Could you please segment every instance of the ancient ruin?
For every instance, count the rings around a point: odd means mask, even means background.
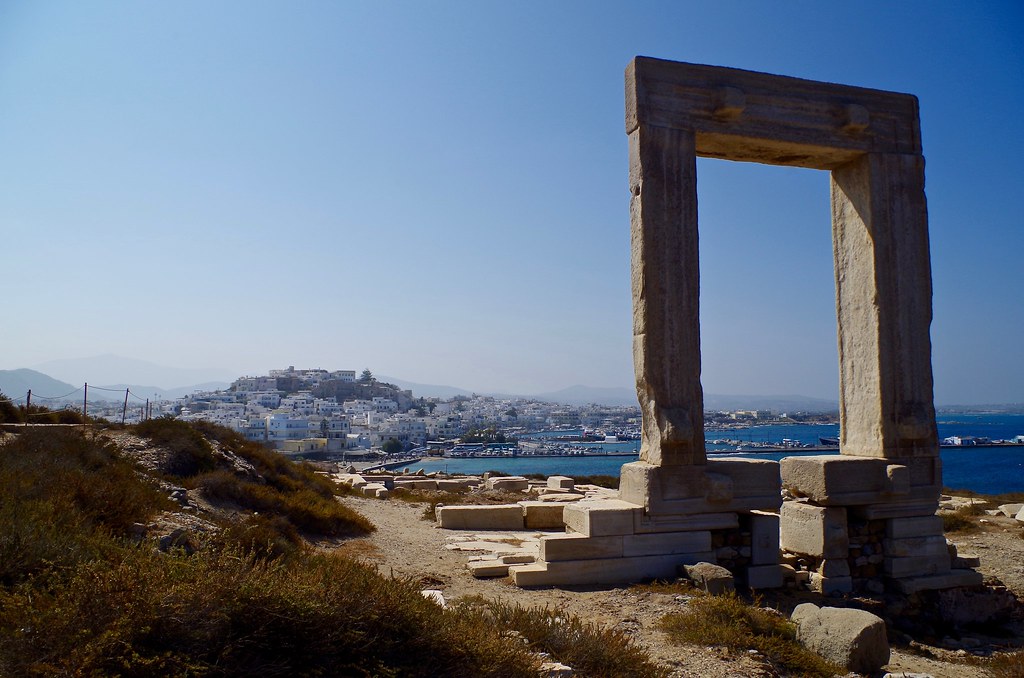
[[[508,569],[517,585],[604,583],[675,576],[680,565],[703,561],[724,565],[752,589],[780,586],[786,569],[780,562],[780,548],[801,557],[810,570],[811,585],[824,592],[850,590],[856,581],[885,581],[902,591],[980,584],[980,573],[955,568],[936,512],[942,481],[933,402],[930,341],[931,285],[924,175],[917,100],[914,96],[739,70],[637,57],[626,70],[626,131],[629,136],[634,356],[637,391],[643,417],[641,460],[622,466],[619,498],[577,502],[564,507],[565,533],[541,538],[539,560]],[[782,463],[754,460],[708,460],[705,451],[700,349],[696,156],[820,169],[830,171],[840,375],[841,455],[784,458]],[[782,504],[781,486],[800,499]]]

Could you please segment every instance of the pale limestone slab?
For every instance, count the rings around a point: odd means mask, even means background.
[[[526,565],[510,566],[509,573],[517,586],[534,586],[612,584],[634,582],[646,579],[658,579],[675,578],[680,565],[699,562],[714,554],[698,553],[661,556],[583,560],[537,563]]]
[[[565,524],[571,531],[590,536],[603,536],[633,534],[635,517],[642,511],[638,505],[621,500],[609,499],[590,502],[580,502],[564,506],[563,519]]]
[[[846,519],[846,509],[839,507],[824,507],[795,502],[784,502],[780,515],[780,547],[787,551],[818,557],[831,558],[846,558],[849,550],[849,544]]]
[[[537,501],[523,501],[518,503],[523,508],[525,527],[529,529],[559,529],[564,527],[563,516],[565,505],[560,503]]]
[[[566,534],[543,537],[540,541],[539,559],[548,562],[575,560],[619,558],[623,556],[623,536],[588,537],[581,534]]]
[[[467,566],[473,576],[479,578],[484,578],[503,577],[509,575],[509,565],[504,563],[499,560],[489,560],[485,561],[470,562]]]
[[[522,530],[525,526],[522,507],[517,504],[508,505],[438,506],[435,510],[438,526],[448,529]]]
[[[570,490],[574,489],[575,482],[573,478],[565,476],[548,476],[546,483],[547,488],[555,489]]]
[[[529,489],[529,483],[528,479],[518,476],[498,476],[488,478],[486,482],[486,488],[490,490],[522,491]]]

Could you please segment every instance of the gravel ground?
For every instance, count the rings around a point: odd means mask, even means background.
[[[597,624],[625,631],[674,676],[704,676],[711,677],[776,675],[766,661],[755,653],[735,657],[716,647],[673,647],[655,626],[662,616],[685,605],[685,597],[651,591],[640,587],[572,587],[526,590],[514,587],[505,579],[474,579],[465,567],[470,553],[444,548],[447,543],[476,534],[470,531],[442,530],[432,521],[422,519],[425,504],[347,497],[342,500],[369,518],[379,528],[373,535],[338,545],[338,550],[376,565],[384,574],[413,578],[425,588],[440,589],[448,601],[472,594],[529,606],[554,607]],[[1011,522],[989,518],[981,532],[956,538],[961,551],[982,556],[982,573],[996,575],[1020,597],[1024,597],[1024,541],[1021,528]],[[963,653],[925,646],[923,655],[893,649],[891,664],[886,667],[891,672],[923,673],[938,678],[973,678],[991,675],[978,667],[965,664]]]

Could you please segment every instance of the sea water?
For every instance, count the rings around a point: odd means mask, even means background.
[[[491,470],[511,474],[578,475],[618,475],[621,464],[636,460],[639,441],[618,443],[591,443],[585,445],[616,456],[503,457],[448,459],[411,464],[409,468],[454,473],[479,474]],[[986,494],[1024,492],[1024,446],[956,448],[943,447],[940,452],[943,463],[943,483],[945,487],[970,490]],[[1024,415],[943,414],[937,417],[939,439],[955,435],[1008,439],[1024,434]],[[725,438],[753,443],[764,442],[779,442],[784,438],[816,445],[819,437],[839,437],[839,425],[769,425],[737,430],[721,431],[710,429],[706,432],[706,440]],[[776,451],[768,452],[729,452],[728,446],[708,444],[708,451],[716,458],[750,458],[778,460],[784,457],[812,454],[827,454],[827,452]]]

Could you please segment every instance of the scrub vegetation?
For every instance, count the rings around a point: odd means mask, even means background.
[[[746,603],[734,594],[714,596],[691,591],[689,602],[683,611],[666,615],[661,622],[661,628],[675,644],[684,645],[720,646],[738,654],[752,649],[758,651],[782,674],[826,678],[847,673],[844,669],[825,660],[802,646],[796,639],[796,626],[786,618],[770,610]]]
[[[358,676],[536,676],[543,654],[575,666],[578,676],[658,675],[646,657],[623,636],[547,610],[514,608],[495,603],[442,607],[421,595],[419,581],[384,576],[374,568],[312,544],[366,534],[374,528],[366,519],[336,499],[346,491],[330,479],[223,428],[156,419],[128,430],[161,451],[163,461],[154,470],[135,461],[104,432],[89,428],[28,428],[0,443],[0,675],[165,675],[172,676],[327,675]],[[201,517],[215,528],[168,540],[149,534],[149,528],[170,517],[199,518],[168,496],[168,488],[187,488],[190,497],[205,501]]]

